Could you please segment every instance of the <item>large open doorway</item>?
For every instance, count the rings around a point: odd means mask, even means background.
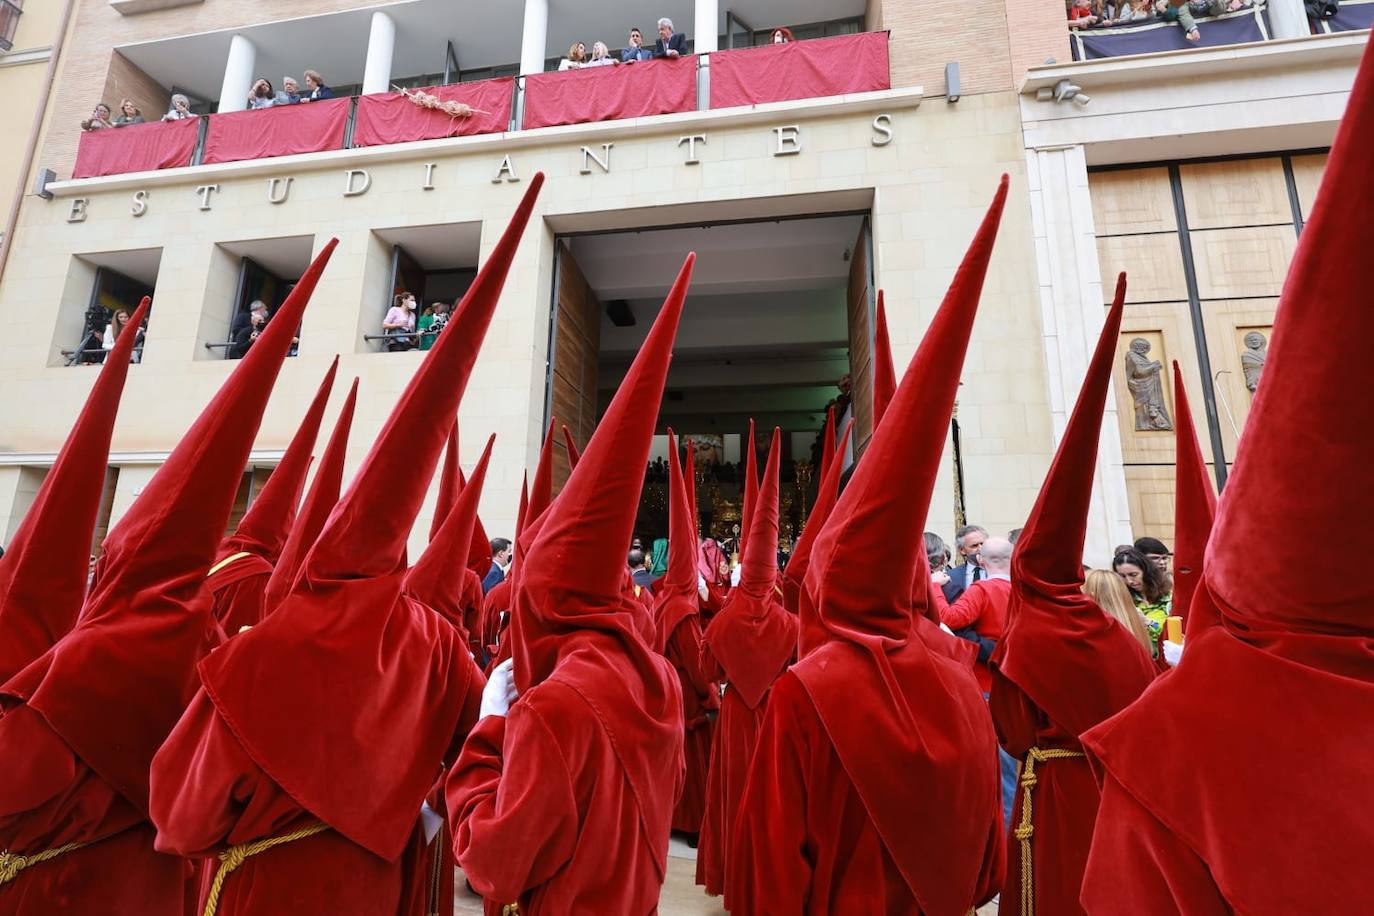
[[[659,410],[658,428],[635,533],[647,548],[667,534],[667,428],[696,444],[698,505],[702,530],[731,545],[738,533],[749,418],[756,419],[758,456],[761,464],[774,426],[783,431],[780,549],[787,554],[814,500],[821,435],[829,405],[856,421],[851,457],[862,449],[871,431],[871,352],[874,299],[869,221],[866,211],[567,235],[558,239],[548,394],[545,412],[569,427],[580,446],[586,443],[647,334],[687,250],[697,251],[698,259],[662,405],[644,405]],[[559,452],[555,480],[560,484],[567,474],[566,456]]]

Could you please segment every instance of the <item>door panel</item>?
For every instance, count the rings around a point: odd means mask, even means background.
[[[854,246],[850,263],[847,298],[852,409],[855,425],[853,437],[855,459],[859,457],[872,435],[873,367],[872,362],[872,342],[873,338],[871,277],[869,261],[869,221],[865,218]]]
[[[559,241],[556,312],[554,322],[551,410],[558,422],[568,427],[579,447],[585,447],[597,423],[597,373],[602,306],[565,242]],[[555,434],[554,467],[554,492],[559,491],[569,475],[569,464],[561,430]]]

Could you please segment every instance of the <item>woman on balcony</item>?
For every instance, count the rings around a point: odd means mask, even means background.
[[[304,72],[308,93],[301,98],[302,102],[335,98],[333,91],[326,85],[322,76],[318,71],[311,69]]]
[[[248,109],[253,110],[273,107],[276,103],[275,92],[271,83],[264,78],[259,78],[253,85],[248,97],[247,104]]]
[[[195,118],[199,116],[190,110],[188,97],[179,93],[171,96],[171,106],[162,119],[163,122]]]
[[[79,123],[82,131],[91,131],[113,127],[110,121],[111,112],[109,106],[103,103],[98,103],[94,108],[91,117]]]
[[[116,117],[113,123],[114,127],[121,127],[133,124],[140,124],[145,123],[145,119],[132,100],[128,98],[123,98],[120,104],[120,115]]]
[[[387,339],[387,351],[396,352],[414,349],[416,345],[415,333],[417,322],[415,312],[416,302],[414,295],[404,291],[395,297],[393,306],[388,311],[383,321],[383,331]]]
[[[561,60],[558,68],[560,72],[573,69],[579,69],[588,65],[587,53],[585,44],[581,42],[574,42],[569,49],[567,57]]]
[[[605,42],[601,41],[596,41],[593,45],[591,59],[582,65],[585,67],[596,67],[616,65],[620,62],[612,57]]]

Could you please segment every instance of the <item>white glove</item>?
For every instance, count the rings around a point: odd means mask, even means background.
[[[496,667],[489,678],[483,692],[480,708],[479,718],[484,718],[491,715],[506,716],[510,706],[519,697],[513,675],[513,659],[509,659]]]
[[[1182,643],[1175,643],[1167,640],[1163,642],[1163,652],[1165,659],[1169,666],[1173,667],[1178,665],[1184,652],[1184,647]]]
[[[703,576],[699,572],[697,579],[697,584],[698,594],[701,601],[708,601],[710,597],[709,589]]]

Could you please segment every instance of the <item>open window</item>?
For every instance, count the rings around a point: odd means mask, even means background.
[[[374,234],[389,260],[388,278],[377,311],[376,324],[366,329],[363,337],[379,349],[390,351],[429,348],[445,325],[453,307],[468,290],[476,276],[481,230],[480,222],[376,230]],[[405,321],[400,313],[391,311],[406,294],[413,296],[415,305],[413,321]],[[387,323],[402,326],[386,328]]]
[[[90,365],[102,363],[144,296],[153,296],[161,255],[161,248],[87,254],[74,257],[62,303],[59,307],[58,333],[60,357],[65,365]],[[139,335],[131,359],[133,363],[141,362],[147,325],[146,319],[144,327],[131,329]]]
[[[310,264],[314,242],[313,235],[240,241],[219,244],[211,279],[210,309],[206,317],[205,348],[216,356],[231,359],[243,358]],[[295,356],[299,345],[299,333],[288,354]],[[222,316],[216,320],[215,312]]]

